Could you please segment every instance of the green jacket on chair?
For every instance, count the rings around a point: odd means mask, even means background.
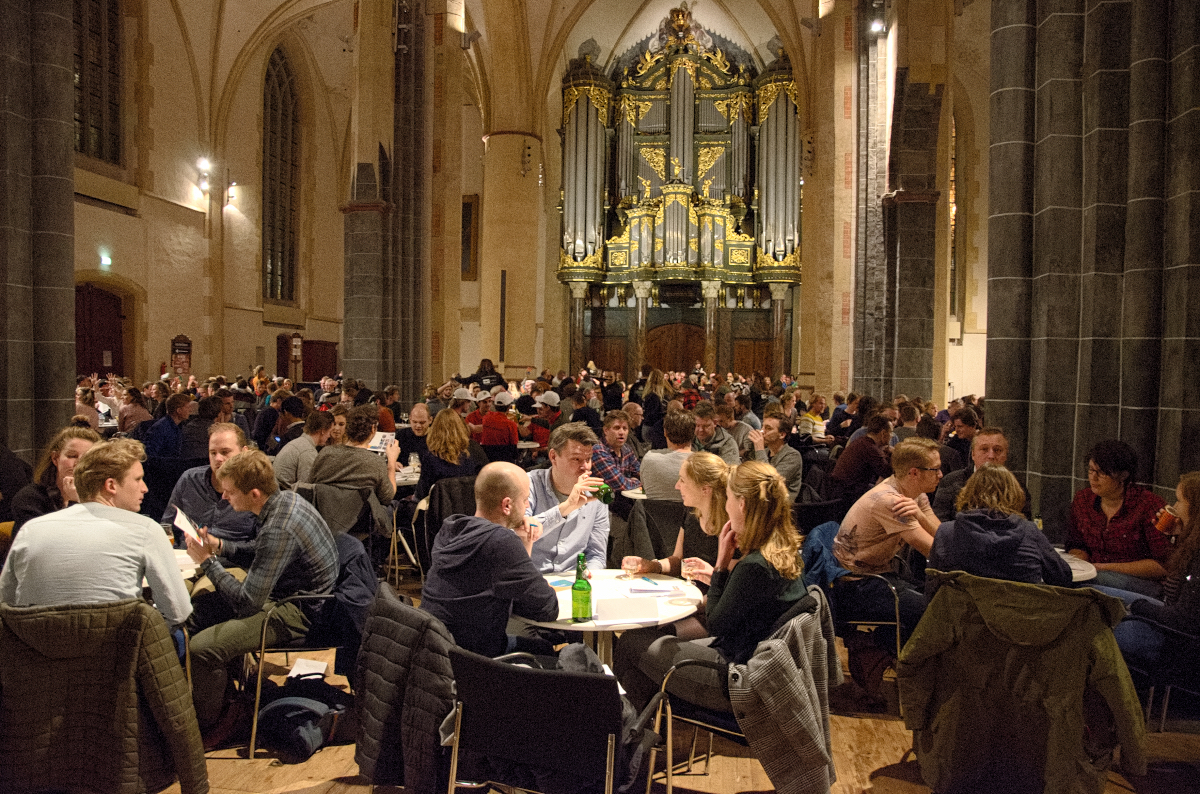
[[[900,657],[897,671],[901,709],[906,727],[914,731],[914,748],[926,783],[942,794],[958,791],[1042,790],[1046,794],[1103,791],[1115,747],[1120,745],[1122,769],[1134,775],[1145,775],[1144,725],[1139,701],[1111,629],[1125,615],[1122,602],[1090,588],[1070,589],[976,577],[962,572],[929,572],[938,590]]]

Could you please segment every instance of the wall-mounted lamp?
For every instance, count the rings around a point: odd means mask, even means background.
[[[226,182],[228,185],[224,204],[228,205],[234,202],[237,197],[237,181],[230,181],[227,173]]]
[[[112,260],[110,256],[106,254],[100,254],[100,268],[103,270],[108,270],[112,264]]]
[[[198,186],[202,192],[207,193],[210,188],[209,180],[211,168],[211,162],[206,158],[201,158],[197,163],[197,168],[199,172]]]
[[[877,18],[872,21],[870,27],[871,32],[878,34],[883,32],[885,28],[885,25],[882,19]]]

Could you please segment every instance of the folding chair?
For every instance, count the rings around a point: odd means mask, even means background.
[[[536,769],[539,775],[568,776],[580,782],[572,790],[580,790],[602,779],[605,794],[613,792],[617,744],[622,731],[622,705],[615,676],[524,667],[489,658],[454,647],[449,652],[455,680],[454,732],[451,747],[449,794],[454,794],[462,750],[493,760],[503,766]],[[490,780],[497,785],[527,786],[502,780]]]
[[[1158,732],[1164,732],[1172,689],[1179,689],[1193,695],[1200,696],[1200,654],[1200,635],[1190,634],[1138,615],[1127,615],[1125,620],[1142,622],[1166,635],[1158,664],[1151,666],[1126,663],[1131,672],[1136,672],[1149,682],[1145,715],[1146,724],[1150,723],[1156,688],[1160,687],[1164,689]]]
[[[366,550],[359,540],[348,534],[336,536],[339,554],[339,577],[332,593],[319,595],[297,595],[282,599],[269,610],[263,624],[258,652],[251,651],[247,656],[253,658],[257,652],[255,693],[248,758],[254,759],[266,653],[292,653],[335,649],[351,651],[357,656],[357,644],[361,638],[362,625],[346,625],[353,622],[348,617],[358,617],[365,622],[367,604],[353,605],[362,611],[361,616],[348,616],[345,610],[336,610],[335,605],[348,575],[364,569],[374,582],[374,573]],[[304,639],[279,647],[268,647],[267,634],[273,613],[286,603],[326,602]]]

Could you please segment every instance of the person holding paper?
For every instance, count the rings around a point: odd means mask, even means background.
[[[206,528],[213,537],[243,542],[253,543],[257,530],[253,514],[237,511],[222,497],[219,473],[224,463],[235,454],[248,448],[246,436],[240,427],[231,423],[215,423],[209,427],[208,446],[209,465],[187,469],[177,482],[160,523],[169,535],[175,527],[187,531],[178,524],[188,525],[178,517],[181,511],[192,526]],[[177,534],[177,548],[187,548],[181,534]]]
[[[654,627],[622,633],[614,649],[614,668],[631,701],[640,711],[658,691],[668,670],[682,659],[702,659],[716,662],[746,664],[759,642],[768,638],[772,624],[808,593],[802,580],[798,552],[800,538],[793,523],[785,480],[768,463],[753,461],[731,468],[728,480],[726,506],[729,520],[720,532],[718,553],[706,604],[708,638],[686,641]],[[732,710],[721,675],[709,668],[689,667],[672,674],[669,686],[671,693],[703,707],[726,712]],[[735,568],[732,564],[735,548],[744,554]]]
[[[73,484],[81,503],[30,520],[14,541],[0,578],[0,601],[11,606],[42,606],[96,603],[143,597],[143,577],[149,584],[155,605],[172,628],[186,621],[193,609],[168,539],[154,520],[137,513],[147,488],[143,480],[144,449],[141,443],[127,438],[92,445],[73,468]]]
[[[240,702],[225,703],[228,663],[259,647],[266,614],[280,600],[299,594],[329,594],[338,576],[337,546],[326,522],[310,503],[294,492],[280,491],[270,461],[262,451],[246,450],[226,460],[220,472],[223,496],[236,510],[254,515],[259,528],[257,540],[253,545],[218,538],[200,530],[201,542],[186,535],[189,555],[216,588],[195,598],[195,610],[190,621],[193,700],[206,747],[214,746],[231,734],[244,715]],[[305,637],[320,607],[318,602],[292,602],[278,607],[267,627],[267,641],[272,648]],[[238,581],[225,567],[217,555],[229,559],[247,571],[245,581]]]
[[[506,627],[510,614],[536,621],[551,621],[558,617],[558,599],[552,587],[540,574],[530,558],[530,552],[541,531],[538,522],[525,514],[530,498],[530,477],[521,469],[512,463],[494,462],[482,468],[475,482],[475,516],[454,515],[447,517],[435,539],[432,551],[432,563],[422,590],[421,608],[443,621],[460,647],[491,657],[514,651],[552,654],[552,647],[542,639],[507,634]]]

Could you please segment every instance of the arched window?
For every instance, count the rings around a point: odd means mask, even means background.
[[[119,0],[74,0],[74,86],[75,92],[74,125],[75,150],[90,157],[116,165],[121,163],[120,104],[120,23]]]
[[[263,148],[262,166],[263,182],[262,231],[263,295],[266,300],[291,301],[295,300],[296,247],[298,220],[300,149],[300,133],[297,94],[293,74],[281,49],[276,49],[271,55],[267,69],[264,89]]]

